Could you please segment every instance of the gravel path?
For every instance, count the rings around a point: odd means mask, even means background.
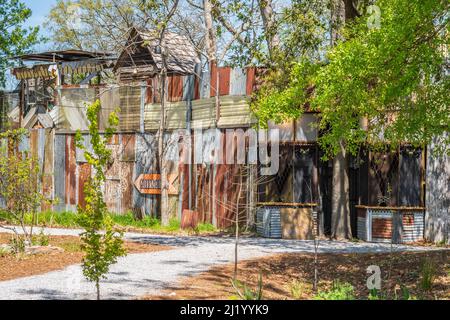
[[[118,263],[112,267],[108,279],[101,283],[102,299],[129,299],[151,294],[155,294],[176,284],[180,277],[187,276],[192,276],[207,270],[214,265],[233,263],[234,256],[234,243],[232,238],[206,237],[179,237],[128,233],[124,236],[127,240],[140,242],[173,246],[173,250],[150,253],[132,254],[119,259]],[[19,300],[26,299],[95,299],[95,291],[93,285],[84,280],[80,265],[72,265],[63,270],[35,276],[0,282],[0,300],[9,299]],[[240,240],[239,259],[248,259],[266,256],[279,253],[306,252],[314,252],[314,246],[313,241],[281,240],[249,238]],[[391,247],[387,244],[360,243],[321,241],[320,252],[364,253],[369,252],[387,252]],[[81,230],[53,229],[44,229],[45,233],[51,235],[78,235]],[[431,248],[405,246],[394,246],[397,251],[423,251]],[[36,232],[40,232],[39,227]]]

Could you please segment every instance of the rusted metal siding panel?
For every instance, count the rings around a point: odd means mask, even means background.
[[[108,143],[107,147],[111,152],[111,163],[108,167],[105,173],[106,180],[105,183],[105,201],[109,211],[114,214],[120,214],[122,211],[121,206],[121,202],[122,194],[121,187],[120,172],[121,146],[119,142],[119,134],[115,134]]]
[[[44,163],[45,143],[45,129],[38,129],[38,153],[37,157],[39,165],[39,172],[42,176]]]
[[[119,114],[119,129],[123,131],[137,131],[140,129],[140,125],[141,93],[141,86],[129,86],[127,87],[120,87],[120,104],[121,110]]]
[[[206,71],[202,72],[201,77],[198,84],[199,88],[199,96],[195,98],[197,99],[209,99],[211,95],[210,96],[211,88],[211,74],[209,71]]]
[[[181,219],[181,228],[184,229],[192,229],[196,227],[201,221],[201,219],[200,214],[196,211],[185,209],[187,210],[183,210],[183,211]]]
[[[254,68],[250,68],[246,69],[247,76],[246,83],[246,95],[251,96],[254,92],[256,90],[254,90],[256,78],[256,69]]]
[[[245,96],[246,94],[247,75],[245,70],[240,68],[233,68],[235,69],[231,69],[230,78],[230,95],[241,96]]]
[[[68,205],[67,210],[74,210],[77,203],[76,200],[77,185],[76,176],[76,154],[74,136],[72,135],[66,135],[65,162],[65,171],[66,175],[65,184],[66,182],[65,190],[66,194],[65,195],[65,203]]]
[[[186,121],[187,105],[185,101],[178,102],[166,103],[166,123],[165,127],[169,130],[176,129],[182,129],[186,128]],[[149,104],[145,106],[145,131],[155,131],[159,130],[161,119],[161,104]]]
[[[133,187],[134,189],[132,180],[133,176],[134,162],[121,162],[120,167],[121,165],[120,175],[122,195],[121,208],[122,212],[120,213],[125,213],[133,210],[132,197]]]
[[[136,160],[134,168],[133,181],[137,179],[139,175],[156,173],[157,171],[156,155],[157,151],[157,140],[153,134],[138,134],[136,138]],[[133,201],[132,205],[135,211],[143,209],[146,215],[156,216],[158,212],[158,196],[142,194],[133,186]]]
[[[80,148],[76,147],[76,161],[79,163],[83,163],[87,162],[87,161],[85,157],[85,150]],[[92,153],[93,151],[93,147],[91,143],[91,136],[89,135],[83,135],[83,145],[86,149],[87,151]]]
[[[101,104],[101,110],[99,120],[99,129],[102,131],[109,127],[109,116],[112,112],[121,107],[121,104],[119,88],[118,86],[116,87],[109,87],[100,89],[99,96]]]
[[[169,77],[168,78],[168,95],[169,99],[167,99],[171,102],[177,102],[182,100],[183,94],[183,77],[179,75],[174,75]]]
[[[86,104],[92,104],[95,100],[96,91],[92,88],[67,88],[59,91],[60,92],[59,103],[54,114],[54,118],[53,121],[58,129],[74,130],[88,130],[88,123],[86,115]]]
[[[424,212],[420,211],[415,212],[403,212],[402,218],[403,220],[403,225],[402,242],[406,243],[411,242],[415,242],[423,240],[424,236],[424,227],[425,223],[424,218]]]
[[[121,161],[126,162],[134,162],[136,158],[136,135],[134,134],[122,134],[121,137],[121,142],[123,153],[122,151],[122,156]]]
[[[229,67],[221,67],[217,68],[217,67],[214,63],[211,67],[211,84],[210,93],[211,97],[217,96],[216,95],[218,89],[220,97],[221,96],[230,95],[230,78],[231,68]],[[219,80],[219,84],[217,84],[217,80]]]
[[[191,126],[193,129],[206,128],[211,128],[215,127],[216,120],[215,98],[207,99],[196,100],[192,102],[192,121]]]
[[[245,96],[225,96],[220,98],[220,117],[218,123],[218,128],[229,128],[244,127],[248,127],[255,123],[256,123],[256,118],[252,114],[250,107],[250,98]]]
[[[78,205],[82,207],[83,209],[86,205],[86,202],[85,197],[86,199],[85,189],[85,185],[89,180],[91,177],[91,165],[87,163],[83,163],[79,165],[79,169],[78,190]]]
[[[30,149],[30,137],[26,135],[25,135],[20,142],[18,147],[18,151],[23,153],[24,152],[28,152]]]
[[[42,187],[43,195],[48,199],[53,199],[54,185],[53,187],[54,167],[54,141],[55,137],[54,134],[54,130],[50,129],[46,129],[45,131],[44,158],[42,182]],[[44,203],[41,209],[45,211],[47,210],[51,210],[51,205]]]
[[[212,206],[213,204],[211,200],[212,174],[212,165],[205,165],[207,166],[200,165],[196,165],[196,194],[197,198],[196,205],[197,210],[201,217],[201,221],[211,223],[212,221]]]
[[[395,243],[409,243],[423,240],[424,230],[424,212],[421,210],[390,209],[358,208],[358,237],[363,240],[374,242]]]
[[[155,78],[149,79],[147,81],[147,87],[148,85],[146,92],[146,104],[154,104],[159,103],[161,102],[160,95],[158,77],[153,77]]]
[[[368,237],[367,236],[368,232],[367,227],[367,214],[366,209],[359,208],[358,210],[357,208],[357,235],[358,239],[360,239],[364,241],[368,241]]]
[[[36,130],[31,130],[30,133],[30,152],[31,156],[35,158],[37,161],[38,157],[38,131]]]
[[[198,90],[198,85],[195,84],[199,82],[196,82],[196,75],[191,75],[189,76],[184,76],[183,79],[183,99],[181,100],[187,101],[191,101],[195,99],[196,94],[196,90]]]
[[[215,222],[216,226],[223,229],[229,227],[234,224],[235,218],[238,211],[238,203],[239,201],[239,211],[244,211],[242,207],[246,202],[245,194],[246,190],[245,186],[246,182],[244,177],[243,183],[243,187],[241,192],[241,196],[238,201],[238,196],[239,190],[238,186],[239,180],[239,165],[233,164],[220,164],[216,166],[214,180],[214,184],[210,190],[211,195],[214,195],[214,202],[216,203],[215,214]],[[228,139],[222,130],[221,143],[221,149],[226,159],[227,153],[236,154],[236,150],[237,146],[232,139]]]
[[[54,156],[54,186],[55,190],[54,195],[56,201],[57,199],[57,203],[55,206],[55,210],[59,212],[66,210],[66,194],[65,190],[66,186],[66,172],[65,174],[66,163],[65,159],[66,153],[66,139],[65,135],[55,135]]]
[[[122,195],[121,190],[121,184],[120,179],[106,179],[105,184],[105,202],[107,206],[109,212],[113,214],[119,214],[122,212],[121,205],[121,199]]]

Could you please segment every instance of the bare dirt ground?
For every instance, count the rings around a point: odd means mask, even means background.
[[[83,256],[81,249],[80,237],[70,236],[49,236],[49,245],[62,248],[65,252],[58,253],[31,255],[20,254],[16,256],[11,254],[0,256],[0,281],[8,280],[35,275],[43,274],[57,270],[61,270],[70,265],[81,263]],[[125,242],[125,247],[128,253],[139,253],[154,252],[171,249],[170,247],[161,245],[137,243],[133,242]],[[4,233],[0,233],[0,244],[8,244],[11,238],[11,234]]]
[[[318,264],[319,276],[319,290],[325,290],[330,288],[334,279],[354,285],[356,299],[367,299],[369,294],[366,284],[367,277],[366,270],[369,265],[377,265],[381,268],[382,276],[382,290],[388,299],[395,299],[395,291],[401,297],[400,284],[407,287],[411,295],[419,299],[450,299],[450,263],[449,259],[450,251],[416,252],[409,252],[389,254],[384,253],[354,254],[333,254],[329,253],[319,254]],[[239,280],[253,290],[257,288],[259,273],[263,275],[263,299],[311,299],[315,297],[312,288],[314,277],[314,254],[290,253],[246,261],[239,264]],[[231,279],[235,265],[214,266],[208,271],[194,277],[185,277],[178,286],[169,288],[160,295],[144,297],[144,299],[166,300],[173,299],[185,300],[190,299],[198,300],[209,299],[227,300],[237,295],[231,284]],[[435,275],[431,291],[423,291],[420,286],[422,264],[425,260],[432,261],[435,268]]]

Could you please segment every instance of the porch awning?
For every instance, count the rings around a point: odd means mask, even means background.
[[[31,67],[27,67],[15,68],[12,73],[15,75],[18,80],[33,79],[39,78],[48,79],[55,78],[57,74],[53,71],[58,67],[63,75],[67,74],[80,73],[92,73],[97,72],[113,67],[114,63],[112,60],[105,60],[91,59],[89,60],[64,62],[58,65],[52,64],[46,64],[36,65]]]

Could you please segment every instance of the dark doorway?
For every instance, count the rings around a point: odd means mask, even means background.
[[[319,159],[319,172],[320,198],[321,208],[323,216],[324,222],[323,221],[324,232],[326,236],[331,236],[331,224],[332,202],[332,177],[333,170],[332,165],[332,161],[323,161]],[[322,150],[319,154],[319,158],[323,156]]]

